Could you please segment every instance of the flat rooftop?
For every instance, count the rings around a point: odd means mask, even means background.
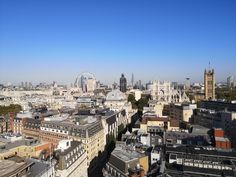
[[[17,162],[13,160],[1,160],[0,163],[0,177],[4,177],[13,176],[18,172],[23,169],[28,168],[26,167],[30,166],[34,164],[31,162],[27,162],[23,161]]]
[[[123,161],[127,162],[133,160],[138,159],[144,156],[143,154],[139,153],[132,149],[132,147],[130,147],[123,145],[124,146],[119,146],[114,149],[112,153],[112,155],[118,158]]]
[[[166,149],[167,152],[180,153],[186,153],[202,155],[211,156],[225,157],[229,157],[235,159],[236,159],[236,151],[217,150],[215,148],[207,147],[202,147],[190,146],[186,146],[180,145],[182,146],[167,146]]]
[[[221,177],[222,175],[223,174],[228,177],[235,176],[234,171],[230,170],[220,170],[216,169],[202,168],[195,167],[185,166],[174,164],[167,164],[167,168],[166,170],[167,174],[172,174],[174,176],[183,176],[189,174],[190,174],[194,176],[202,176],[212,175]]]

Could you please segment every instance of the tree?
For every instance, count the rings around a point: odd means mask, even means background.
[[[142,108],[148,105],[148,101],[149,101],[145,96],[143,99],[143,97],[139,99],[137,103],[138,110],[142,111],[144,109]]]
[[[8,106],[0,106],[0,115],[6,115],[10,113],[17,113],[21,111],[22,111],[22,107],[20,105],[16,104],[12,104]]]
[[[228,101],[236,100],[236,89],[234,88],[216,88],[216,98],[219,99],[224,99]]]
[[[129,94],[128,97],[128,102],[131,102],[132,103],[136,102],[135,97],[133,94]]]
[[[128,102],[131,102],[132,106],[133,109],[137,109],[137,101],[135,100],[135,96],[133,94],[129,94],[128,97]]]

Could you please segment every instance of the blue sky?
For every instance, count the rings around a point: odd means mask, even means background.
[[[55,80],[61,83],[69,83],[74,82],[76,76],[85,71],[93,72],[99,80],[108,84],[118,80],[121,73],[125,73],[129,81],[133,72],[136,80],[146,81],[155,79],[177,81],[182,82],[186,77],[190,77],[192,81],[199,82],[203,81],[203,70],[208,67],[208,61],[215,68],[217,81],[225,81],[227,76],[236,74],[236,0],[106,0],[98,0],[94,1],[86,0],[80,1],[62,0],[0,0],[0,83],[10,82],[17,83],[28,81],[35,83],[43,81],[51,82]]]

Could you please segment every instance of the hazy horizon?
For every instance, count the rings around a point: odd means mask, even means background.
[[[103,83],[110,84],[114,82],[119,82],[120,74],[124,73],[129,83],[133,72],[136,80],[140,80],[144,83],[150,80],[164,80],[184,82],[187,77],[193,82],[203,82],[204,69],[208,69],[209,60],[216,73],[216,82],[225,82],[228,75],[236,75],[236,10],[236,1],[208,0],[199,0],[187,1],[183,0],[151,1],[132,0],[126,1],[88,1],[48,1],[44,0],[38,1],[23,0],[19,1],[2,0],[0,4],[0,84],[10,82],[16,84],[25,81],[34,83],[55,81],[65,84],[74,83],[76,77],[84,71],[91,72]]]

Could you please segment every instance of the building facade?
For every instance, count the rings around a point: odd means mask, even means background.
[[[25,122],[23,126],[22,133],[24,136],[28,137],[32,137],[38,139],[39,137],[40,128],[41,124],[41,119],[35,119],[29,118],[25,118]]]
[[[2,134],[8,132],[9,128],[9,122],[7,118],[5,117],[0,117],[0,134]]]
[[[232,75],[228,77],[227,80],[227,86],[230,88],[234,87],[234,77]]]
[[[76,116],[72,118],[72,122],[68,121],[61,121],[57,122],[53,121],[43,121],[40,129],[40,136],[39,134],[40,139],[45,141],[52,142],[54,148],[58,146],[59,141],[65,139],[72,139],[77,141],[81,141],[84,145],[85,151],[86,149],[87,155],[88,165],[90,165],[90,162],[96,157],[98,157],[99,153],[104,151],[105,143],[106,143],[103,125],[102,126],[102,122],[99,118],[88,116]],[[75,123],[73,123],[74,120]]]
[[[75,176],[82,177],[87,177],[87,157],[86,152],[84,148],[82,143],[77,141],[65,140],[63,140],[59,142],[58,147],[55,153],[55,156],[57,159],[58,160],[56,166],[56,176],[59,177],[77,177]]]
[[[197,105],[195,104],[170,104],[170,110],[169,108],[170,113],[170,117],[174,119],[176,119],[180,121],[189,122],[189,120],[193,114],[193,110],[197,108]]]
[[[151,95],[153,100],[157,100],[160,102],[174,103],[185,102],[189,102],[189,98],[187,97],[186,93],[180,90],[175,89],[171,84],[171,82],[167,81],[159,82],[161,81],[152,81],[152,82],[148,84],[147,91],[148,89],[151,93]]]

